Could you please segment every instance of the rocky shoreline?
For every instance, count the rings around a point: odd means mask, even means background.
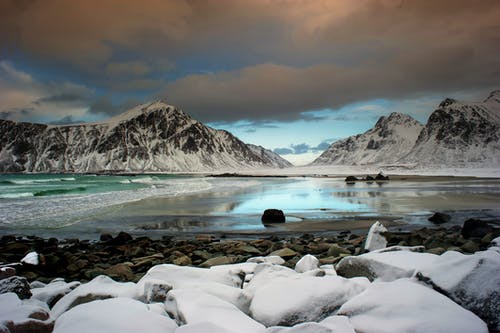
[[[366,235],[345,231],[335,236],[302,235],[295,237],[276,237],[241,240],[218,238],[213,235],[198,235],[192,239],[178,239],[166,237],[160,240],[132,236],[123,232],[115,236],[103,233],[99,241],[45,239],[37,237],[0,237],[0,333],[36,332],[45,333],[169,332],[174,333],[266,333],[445,332],[499,332],[500,286],[500,229],[479,220],[468,219],[462,227],[440,228],[425,228],[403,232],[388,231],[381,223],[375,222]]]
[[[45,239],[34,236],[23,237],[7,236],[0,237],[0,266],[10,266],[16,269],[17,275],[25,277],[30,281],[38,280],[46,283],[55,278],[63,278],[67,280],[89,281],[101,274],[107,275],[118,281],[137,281],[153,266],[160,264],[173,264],[183,266],[208,267],[219,265],[241,263],[252,257],[261,256],[277,255],[283,258],[287,267],[294,267],[298,260],[306,254],[311,254],[318,258],[321,264],[337,264],[343,257],[360,255],[365,252],[363,248],[366,238],[365,232],[344,230],[335,235],[325,235],[303,234],[297,237],[273,235],[256,239],[228,239],[211,234],[196,235],[189,239],[179,239],[169,236],[156,240],[145,237],[132,237],[129,233],[121,232],[115,236],[102,234],[99,241],[72,239],[59,240],[55,238]],[[447,251],[457,251],[463,253],[472,253],[486,249],[492,240],[500,235],[500,228],[496,228],[480,221],[471,219],[462,226],[454,226],[450,228],[424,228],[408,231],[390,231],[384,233],[388,246],[423,246],[425,252],[439,255]],[[30,252],[39,253],[39,265],[21,264],[21,259]]]

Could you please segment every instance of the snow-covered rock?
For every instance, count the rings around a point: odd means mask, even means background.
[[[53,323],[49,318],[49,309],[45,303],[35,300],[20,300],[18,296],[14,293],[6,293],[4,294],[0,294],[0,332],[12,333],[17,332],[52,332]]]
[[[319,260],[315,257],[312,255],[308,254],[304,256],[296,263],[295,267],[295,271],[299,273],[303,273],[307,271],[311,271],[319,268]]]
[[[34,252],[30,252],[24,256],[21,260],[21,263],[32,265],[39,265],[39,255],[37,252],[33,251]]]
[[[434,262],[419,269],[420,273],[419,278],[443,293],[461,306],[473,312],[487,322],[490,328],[500,332],[500,253],[494,250],[488,250],[469,255],[465,255],[458,252],[449,251],[441,255]]]
[[[377,220],[370,228],[365,240],[364,249],[370,251],[382,249],[387,246],[387,241],[385,237],[380,233],[387,232],[387,229]]]
[[[17,294],[20,299],[26,299],[31,297],[30,286],[26,278],[17,276],[12,276],[7,278],[0,280],[0,294],[11,292]]]
[[[196,322],[198,323],[183,325],[176,329],[175,333],[239,333],[239,331],[230,330],[224,327],[222,327],[213,322]]]
[[[77,281],[72,282],[68,283],[61,279],[57,279],[42,287],[33,288],[33,284],[31,291],[32,295],[31,299],[37,299],[48,304],[50,308],[62,297],[70,292],[77,287],[81,285],[81,283]]]
[[[287,167],[290,163],[274,153],[259,147],[247,145],[227,131],[210,128],[192,118],[178,108],[157,101],[152,103],[140,105],[105,122],[69,125],[54,125],[19,123],[7,120],[0,120],[0,172],[90,172],[113,171],[143,172],[166,171],[200,171],[231,170],[244,168]]]
[[[435,254],[414,252],[419,247],[405,247],[395,246],[357,256],[351,256],[343,258],[336,266],[337,274],[346,277],[350,277],[363,276],[371,280],[379,279],[383,281],[392,281],[400,278],[411,277],[423,267],[434,264],[439,257]]]
[[[362,293],[345,303],[339,310],[337,314],[348,316],[356,332],[372,333],[396,333],[405,332],[444,333],[450,332],[459,333],[488,333],[487,326],[481,319],[471,312],[462,308],[451,300],[431,289],[407,279],[401,279],[391,282],[374,282]]]
[[[55,319],[65,312],[74,307],[81,304],[103,299],[112,298],[123,297],[137,299],[140,295],[140,294],[135,283],[129,282],[123,283],[117,282],[106,276],[102,275],[95,278],[88,283],[82,284],[64,296],[55,304],[51,310],[51,317]]]
[[[79,305],[64,313],[56,320],[53,333],[108,333],[112,332],[129,333],[135,333],[139,332],[150,333],[174,333],[177,327],[175,321],[169,318],[165,312],[161,313],[160,307],[154,307],[132,299],[119,297],[110,299],[93,301],[88,303]]]
[[[232,304],[224,301],[216,297],[200,291],[181,289],[175,289],[169,292],[165,303],[165,307],[169,314],[175,318],[179,325],[189,324],[189,325],[209,322],[221,327],[229,332],[250,333],[254,333],[265,332],[265,327],[245,314]]]
[[[253,257],[248,259],[247,262],[252,263],[267,263],[272,264],[281,265],[285,263],[285,260],[279,256],[266,256],[264,257]]]
[[[312,165],[346,165],[369,164],[387,164],[394,163],[407,154],[413,146],[419,134],[423,127],[418,121],[407,115],[399,113],[392,113],[388,116],[382,116],[377,122],[373,128],[362,134],[357,135],[335,142],[312,163]]]
[[[295,325],[291,327],[276,326],[270,327],[267,330],[268,333],[356,333],[353,327],[350,322],[348,317],[342,316],[330,316],[318,323],[316,322],[308,322]]]
[[[250,312],[253,318],[267,326],[291,326],[299,323],[319,320],[328,316],[348,300],[361,292],[370,284],[366,278],[345,279],[338,276],[329,276],[319,277],[296,274],[285,277],[277,277],[269,281],[255,290],[250,307]],[[252,280],[249,285],[253,284]]]

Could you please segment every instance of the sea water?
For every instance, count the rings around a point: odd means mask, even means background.
[[[276,178],[218,178],[198,176],[164,175],[52,175],[0,175],[0,235],[10,233],[65,237],[98,237],[99,233],[124,231],[148,235],[153,233],[160,236],[167,233],[261,230],[265,228],[260,221],[261,213],[268,208],[282,209],[287,217],[287,223],[304,220],[333,220],[350,218],[354,216],[374,217],[389,216],[413,225],[430,226],[427,218],[437,211],[450,213],[457,224],[470,217],[498,220],[500,216],[500,179],[448,179],[420,181],[359,182],[355,184],[346,184],[342,178],[310,178],[306,177]]]

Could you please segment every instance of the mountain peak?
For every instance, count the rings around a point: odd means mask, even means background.
[[[492,101],[495,102],[500,103],[500,90],[495,90],[490,93],[490,94],[485,100],[484,102]]]
[[[389,124],[396,125],[402,125],[407,124],[411,126],[418,122],[413,118],[409,115],[397,112],[393,112],[387,116],[381,116],[375,125],[375,128],[379,128],[385,126]]]
[[[446,98],[446,99],[442,101],[439,105],[439,108],[445,108],[457,102],[455,99],[450,98]]]

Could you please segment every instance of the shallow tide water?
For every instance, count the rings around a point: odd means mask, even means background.
[[[124,231],[139,235],[156,237],[203,232],[240,233],[266,233],[274,230],[261,225],[260,216],[266,208],[281,208],[287,216],[287,223],[314,221],[324,221],[333,224],[337,221],[360,218],[373,218],[386,217],[415,226],[432,226],[426,219],[436,211],[448,213],[453,217],[449,224],[461,224],[466,218],[473,217],[497,221],[500,217],[500,179],[449,178],[421,179],[411,177],[387,182],[359,182],[355,184],[346,184],[343,178],[318,178],[304,177],[282,178],[218,178],[195,176],[161,175],[113,176],[81,175],[0,175],[0,235],[13,234],[65,237],[96,238],[102,233]]]

